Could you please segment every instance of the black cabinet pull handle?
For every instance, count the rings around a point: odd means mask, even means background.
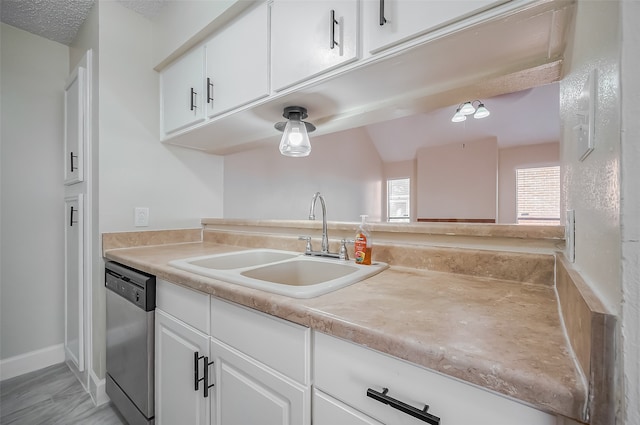
[[[72,151],[70,153],[70,171],[73,172],[78,168],[75,166],[74,165],[74,158],[77,158],[77,155],[74,155]]]
[[[204,375],[204,396],[206,399],[209,395],[209,389],[215,386],[215,384],[213,384],[209,385],[209,367],[215,363],[213,362],[209,362],[209,358],[205,356],[204,359],[203,365],[205,366]]]
[[[193,111],[196,107],[195,103],[195,99],[196,93],[193,88],[191,88],[190,103],[190,110]]]
[[[420,410],[412,406],[386,395],[389,389],[384,387],[382,393],[376,391],[368,387],[367,392],[367,396],[382,403],[394,408],[432,425],[440,425],[440,418],[431,414],[427,413],[429,406],[425,405],[424,409]]]
[[[212,95],[213,93],[213,83],[212,83],[210,78],[207,78],[207,103],[211,103],[214,99]]]
[[[384,2],[384,0],[379,0],[380,11],[379,14],[379,24],[380,26],[384,26],[387,22],[387,21],[384,15],[385,11]]]
[[[70,213],[70,217],[69,226],[72,227],[74,223],[75,225],[77,222],[78,221],[74,221],[74,212],[78,211],[76,210],[75,210],[73,206],[71,206]]]
[[[205,378],[199,378],[199,363],[200,359],[204,359],[206,357],[204,356],[199,356],[199,352],[195,351],[197,352],[194,352],[194,391],[198,391],[199,389],[199,382],[205,380]]]
[[[331,10],[331,18],[330,16],[331,22],[331,32],[330,49],[334,49],[335,46],[339,46],[339,44],[335,39],[335,27],[338,23],[339,24],[335,17],[335,10]]]
[[[209,385],[209,367],[215,363],[213,362],[209,362],[209,358],[206,356],[200,356],[197,350],[194,354],[194,391],[199,391],[199,383],[202,381],[204,385],[203,390],[203,394],[206,399],[209,394],[209,389],[215,386],[215,384]],[[199,364],[200,360],[203,360],[204,372],[202,378],[199,378]]]

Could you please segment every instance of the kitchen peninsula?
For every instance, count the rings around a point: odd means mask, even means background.
[[[349,341],[500,394],[548,413],[588,422],[587,413],[599,399],[588,403],[587,381],[566,335],[554,279],[556,266],[564,266],[555,253],[562,245],[562,229],[558,227],[540,228],[517,226],[451,225],[420,225],[412,226],[374,225],[374,260],[388,262],[390,268],[370,278],[334,292],[311,299],[300,300],[248,288],[176,269],[166,264],[171,260],[259,247],[304,252],[304,244],[296,236],[306,232],[318,238],[318,223],[305,221],[271,221],[203,219],[203,230],[103,234],[103,250],[105,258],[154,274],[160,279],[289,321],[321,333]],[[331,241],[337,246],[336,239],[352,233],[354,223],[330,223]],[[455,240],[460,248],[449,246]]]

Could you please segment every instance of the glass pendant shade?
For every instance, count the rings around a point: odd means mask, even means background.
[[[489,116],[490,114],[489,110],[483,105],[485,104],[480,103],[474,115],[474,118],[479,119],[484,118]]]
[[[460,109],[458,109],[454,115],[451,120],[453,122],[461,122],[466,120],[466,116],[465,115],[461,113]]]
[[[473,106],[471,102],[465,102],[459,110],[460,113],[464,115],[470,115],[474,113],[475,112],[475,108]]]
[[[285,128],[279,147],[281,154],[292,157],[301,157],[308,156],[311,151],[311,147],[305,123],[300,120],[299,114],[291,113]]]

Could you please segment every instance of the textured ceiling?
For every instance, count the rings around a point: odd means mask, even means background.
[[[95,0],[1,0],[0,7],[0,20],[7,24],[45,38],[67,45],[73,41],[80,27],[88,15]],[[149,18],[155,17],[164,4],[165,0],[118,0],[123,5]]]

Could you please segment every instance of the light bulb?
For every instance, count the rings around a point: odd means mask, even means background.
[[[304,122],[300,121],[299,116],[293,116],[293,113],[286,125],[284,131],[280,144],[280,151],[284,156],[299,157],[309,156],[311,148],[305,124]]]

